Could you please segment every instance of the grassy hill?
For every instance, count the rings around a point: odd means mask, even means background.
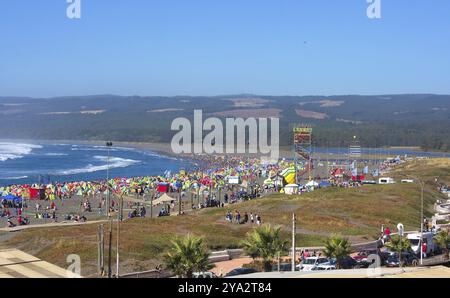
[[[416,184],[398,184],[391,185],[369,185],[359,188],[331,188],[319,190],[299,196],[290,196],[275,194],[259,199],[229,206],[231,210],[261,214],[263,223],[277,224],[283,226],[283,236],[290,240],[291,215],[294,211],[298,217],[297,246],[309,246],[322,245],[325,238],[332,233],[340,233],[349,237],[354,242],[376,239],[382,225],[387,225],[393,228],[401,221],[407,230],[418,229],[420,225],[420,187]],[[250,224],[246,225],[231,224],[225,221],[225,208],[212,208],[198,211],[187,215],[158,218],[132,219],[121,223],[120,246],[122,272],[151,269],[162,262],[162,257],[170,245],[170,240],[177,236],[182,236],[191,233],[204,236],[211,250],[239,247],[239,242],[251,228]],[[12,238],[4,242],[2,246],[19,248],[47,261],[64,266],[67,254],[75,253],[80,255],[82,262],[82,271],[84,275],[95,274],[97,249],[96,238],[97,224],[74,227],[62,227],[30,229],[21,232]],[[434,178],[439,175],[441,182],[450,183],[450,159],[432,159],[403,165],[394,171],[393,175],[416,174],[425,182],[425,214],[430,217],[433,213],[432,206],[436,199],[443,196],[435,190]],[[114,226],[113,234],[114,252],[117,234]],[[109,224],[105,224],[106,231]]]

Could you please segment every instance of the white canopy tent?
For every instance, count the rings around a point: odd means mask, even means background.
[[[299,185],[295,184],[288,184],[284,186],[284,193],[290,195],[294,194],[298,194],[299,189]]]
[[[152,201],[153,206],[158,205],[164,203],[169,203],[175,200],[175,199],[169,196],[165,193],[162,196]]]

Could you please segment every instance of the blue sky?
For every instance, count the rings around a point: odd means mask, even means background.
[[[382,18],[377,20],[367,18],[366,11],[368,5],[365,0],[174,0],[81,0],[81,20],[71,20],[66,17],[66,0],[39,0],[18,1],[0,0],[0,96],[28,96],[41,97],[69,95],[106,94],[133,95],[214,95],[248,93],[275,95],[326,95],[349,94],[428,93],[450,94],[450,0],[382,0]]]

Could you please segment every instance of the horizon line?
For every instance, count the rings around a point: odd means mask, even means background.
[[[265,94],[249,93],[245,93],[210,95],[190,95],[186,94],[182,95],[139,95],[135,94],[131,95],[109,94],[108,93],[100,94],[71,95],[45,96],[22,96],[18,95],[12,96],[5,95],[0,95],[0,99],[8,99],[6,98],[15,99],[56,99],[76,97],[105,97],[109,96],[116,97],[139,97],[143,98],[154,97],[170,98],[185,97],[206,97],[204,98],[213,97],[235,97],[240,96],[247,97],[251,96],[270,97],[330,97],[353,96],[366,96],[370,97],[391,96],[412,95],[417,96],[417,95],[440,96],[450,96],[450,94],[438,93],[391,93],[369,94],[333,94],[329,95],[319,94],[294,95],[288,94],[281,95]]]

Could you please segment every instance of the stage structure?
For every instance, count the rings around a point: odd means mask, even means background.
[[[352,159],[352,160],[361,158],[361,146],[356,136],[353,136],[353,139],[349,146],[349,158]]]
[[[361,146],[359,141],[357,138],[357,136],[353,136],[353,138],[349,146],[348,157],[349,169],[348,169],[351,173],[352,179],[357,180],[361,179],[358,177],[362,177],[358,171],[358,163],[361,158],[362,154]],[[364,174],[367,174],[368,166],[366,165],[364,172],[367,172]]]
[[[298,185],[300,178],[306,174],[308,174],[309,182],[312,178],[311,171],[313,167],[312,162],[312,127],[308,125],[301,125],[303,126],[295,127],[293,129],[294,157],[296,178],[295,180]],[[298,167],[299,161],[303,161],[303,165],[305,166],[303,171],[298,171]]]

